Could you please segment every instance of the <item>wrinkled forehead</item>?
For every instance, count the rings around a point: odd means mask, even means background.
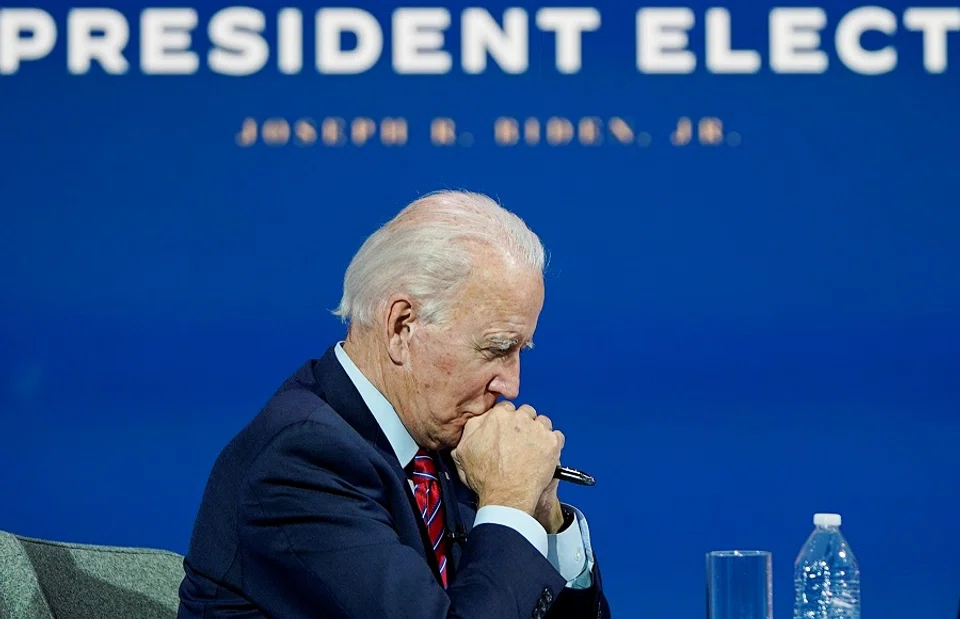
[[[472,274],[458,292],[452,319],[467,328],[481,331],[485,334],[492,331],[508,331],[528,336],[535,327],[543,304],[544,287],[542,275],[535,270],[506,267],[499,270],[491,269]]]

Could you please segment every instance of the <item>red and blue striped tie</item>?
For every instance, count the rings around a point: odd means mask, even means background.
[[[441,495],[436,466],[432,458],[425,450],[421,449],[414,458],[413,473],[414,493],[427,529],[428,535],[435,553],[443,586],[447,587],[447,564],[448,552],[444,514],[442,507]]]

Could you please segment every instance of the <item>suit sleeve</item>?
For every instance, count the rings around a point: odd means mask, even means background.
[[[592,583],[590,587],[580,589],[568,587],[563,590],[545,616],[545,619],[611,619],[611,614],[608,602],[603,592],[599,568],[599,564],[595,564],[590,572]]]
[[[514,530],[495,524],[480,525],[471,534],[456,574],[446,590],[437,582],[429,565],[417,551],[401,543],[383,499],[383,475],[350,439],[320,423],[306,422],[279,433],[250,469],[239,508],[240,548],[245,592],[267,615],[280,618],[321,617],[356,619],[379,617],[387,619],[527,619],[556,599],[566,582],[535,547]]]

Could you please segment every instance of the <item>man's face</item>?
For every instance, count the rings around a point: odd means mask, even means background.
[[[480,266],[460,290],[451,318],[442,326],[421,324],[410,339],[410,366],[407,383],[413,410],[408,411],[416,424],[420,440],[433,448],[453,448],[458,444],[467,419],[486,413],[499,398],[514,399],[519,395],[520,352],[530,346],[544,299],[543,277],[537,271],[496,260]]]

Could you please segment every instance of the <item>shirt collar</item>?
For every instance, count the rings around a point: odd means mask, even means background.
[[[418,451],[419,447],[409,433],[390,403],[359,369],[349,357],[342,346],[343,342],[338,342],[335,348],[335,355],[349,377],[388,440],[402,467],[406,468]]]

